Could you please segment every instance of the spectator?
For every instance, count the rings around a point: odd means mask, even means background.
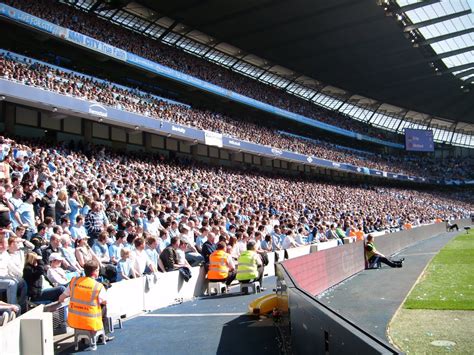
[[[64,259],[67,266],[67,270],[81,274],[83,270],[77,259],[75,254],[75,250],[72,246],[71,241],[71,237],[64,233],[61,237],[61,245],[60,252]]]
[[[8,200],[5,195],[6,191],[4,187],[5,186],[0,186],[0,228],[3,228],[9,226],[11,222],[10,217],[10,211],[15,209],[14,208]]]
[[[135,271],[138,275],[144,275],[146,270],[150,273],[154,273],[157,272],[157,265],[150,259],[145,251],[145,239],[139,237],[134,240],[135,251],[134,249],[132,258],[133,260],[133,267]]]
[[[61,238],[62,237],[57,234],[53,234],[50,239],[49,245],[42,251],[43,261],[46,268],[49,267],[49,258],[52,253],[60,253],[61,242]]]
[[[8,251],[8,243],[4,233],[0,235],[0,289],[6,290],[7,302],[11,304],[19,304],[23,310],[26,309],[26,297],[27,287],[25,282],[22,278],[22,272],[18,270],[18,264],[14,255],[13,258]],[[15,236],[12,240],[16,241]]]
[[[67,273],[61,266],[64,260],[60,253],[52,253],[49,257],[49,261],[50,267],[47,271],[47,278],[52,285],[56,287],[57,286],[68,286],[70,279],[74,276],[79,276],[79,273]]]
[[[80,237],[85,238],[83,237],[87,237],[87,231],[85,227],[84,226],[84,217],[81,215],[77,215],[76,219],[76,223],[71,229],[71,235],[74,240],[74,241]]]
[[[171,244],[163,250],[163,251],[160,255],[160,259],[162,262],[166,272],[172,271],[177,269],[181,266],[178,261],[177,254],[177,252],[176,252],[178,248],[180,243],[180,239],[177,237],[172,237],[171,240]]]
[[[282,248],[285,249],[285,250],[290,248],[302,246],[302,245],[296,242],[293,236],[293,230],[292,232],[291,230],[287,232],[282,244]]]
[[[51,185],[46,188],[46,193],[41,200],[40,207],[40,215],[41,221],[45,221],[45,217],[50,217],[54,220],[56,216],[56,200],[55,191],[54,187]]]
[[[57,224],[61,224],[61,218],[68,216],[70,214],[71,210],[70,210],[68,198],[66,190],[60,190],[58,193],[55,208],[55,220]]]
[[[203,243],[202,249],[202,253],[204,260],[206,268],[208,267],[209,263],[209,258],[212,253],[216,250],[215,239],[215,234],[211,232],[210,232],[207,237],[207,241]]]
[[[87,231],[87,234],[90,238],[88,242],[91,247],[95,242],[97,238],[98,240],[99,235],[104,229],[104,224],[103,217],[101,213],[101,207],[99,202],[93,201],[91,205],[91,209],[85,218],[85,227]]]
[[[64,286],[61,286],[49,288],[44,288],[43,281],[45,274],[44,265],[41,256],[33,252],[32,252],[28,254],[27,253],[25,266],[23,271],[24,279],[27,285],[28,295],[33,302],[53,302],[58,301],[59,297],[65,290]]]
[[[21,203],[17,211],[18,216],[22,226],[26,228],[25,236],[27,240],[30,240],[33,235],[37,233],[37,228],[36,226],[37,218],[35,215],[34,208],[33,204],[36,199],[35,193],[30,192],[26,192],[24,198],[24,202]]]
[[[116,239],[114,243],[113,244],[109,246],[109,253],[111,261],[113,264],[117,264],[118,262],[121,258],[121,251],[124,247],[125,237],[125,232],[123,231],[118,231],[116,235]]]
[[[117,270],[117,281],[125,280],[129,280],[131,278],[135,278],[140,276],[136,273],[134,267],[133,268],[133,263],[130,257],[130,250],[126,248],[122,248],[121,250],[120,248],[120,260],[118,261]]]
[[[157,249],[158,244],[156,238],[152,236],[146,238],[146,244],[145,251],[149,259],[152,263],[154,266],[157,271],[158,269],[158,265],[159,255],[156,249]],[[147,272],[151,272],[151,270],[147,270]]]

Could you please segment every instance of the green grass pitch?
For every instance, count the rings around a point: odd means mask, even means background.
[[[474,231],[471,230],[469,234],[463,233],[451,241],[435,256],[426,270],[422,278],[412,291],[405,302],[404,307],[410,309],[467,310],[474,310]]]

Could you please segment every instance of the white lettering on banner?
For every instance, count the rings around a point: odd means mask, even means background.
[[[240,147],[241,145],[241,143],[233,140],[229,140],[228,142],[231,146],[232,145]]]
[[[393,175],[393,178],[398,178],[398,175]]]
[[[69,30],[66,39],[73,42],[94,50],[115,58],[121,60],[126,61],[127,55],[125,51],[115,47],[102,42],[90,37],[74,31]]]
[[[361,172],[363,170],[359,167],[355,170],[357,170],[357,172]]]
[[[387,172],[383,172],[382,174],[385,178],[386,177],[388,176],[387,173]]]
[[[184,128],[180,127],[179,127],[172,125],[172,131],[178,132],[184,135],[185,133],[186,135],[186,130]]]
[[[332,162],[332,165],[335,167],[339,168],[341,165],[341,164],[334,162]]]
[[[272,148],[271,151],[273,154],[277,155],[281,155],[284,153],[280,150],[275,148]]]
[[[312,157],[308,156],[306,160],[310,163],[314,162],[313,161]]]
[[[108,112],[106,108],[99,104],[93,104],[89,106],[89,113],[102,117],[106,117],[108,116]]]

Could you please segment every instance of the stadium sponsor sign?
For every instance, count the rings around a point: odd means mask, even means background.
[[[274,148],[272,148],[271,151],[274,155],[281,156],[283,153],[281,150]]]
[[[216,146],[220,148],[224,147],[223,146],[223,143],[222,134],[205,130],[204,132],[205,134],[205,145]]]
[[[171,129],[173,132],[177,132],[182,134],[184,135],[186,134],[186,130],[185,128],[173,125],[172,125]]]
[[[71,30],[67,30],[65,39],[69,41],[80,45],[87,48],[114,58],[122,61],[126,61],[127,57],[127,52],[125,51],[105,43],[83,34]]]
[[[108,117],[108,110],[103,106],[99,104],[92,104],[91,106],[90,104],[88,111],[89,113],[97,116],[104,117],[104,118]]]
[[[0,4],[0,14],[14,20],[46,32],[54,35],[58,35],[62,32],[61,27],[39,18],[4,4]]]

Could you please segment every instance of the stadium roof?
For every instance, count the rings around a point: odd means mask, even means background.
[[[416,1],[410,0],[341,0],[245,1],[229,2],[216,0],[191,2],[182,0],[162,1],[138,0],[134,2],[123,0],[62,0],[107,19],[245,75],[252,77],[328,108],[339,111],[359,120],[393,131],[402,133],[404,128],[433,128],[435,141],[474,147],[474,99],[473,72],[474,20],[472,0],[443,1],[435,0]]]

